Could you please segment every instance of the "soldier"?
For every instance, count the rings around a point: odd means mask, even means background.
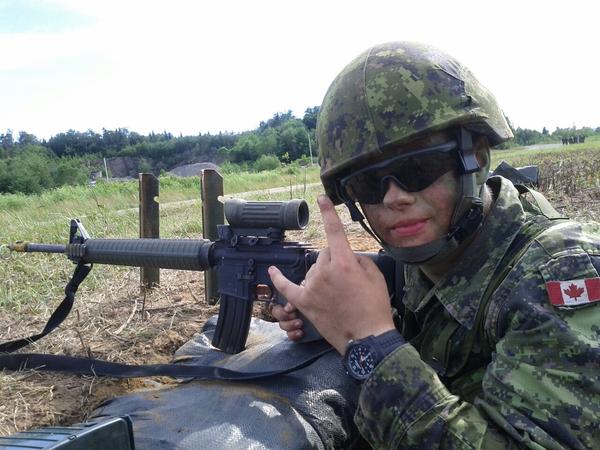
[[[449,55],[427,46],[401,42],[374,46],[351,62],[334,80],[323,101],[317,126],[322,180],[327,196],[318,197],[328,243],[300,286],[290,282],[274,267],[269,270],[275,287],[290,301],[286,307],[275,306],[273,313],[292,341],[304,335],[297,311],[301,311],[342,356],[349,377],[362,385],[355,421],[362,435],[375,448],[576,448],[600,448],[600,229],[564,220],[539,193],[519,188],[500,176],[486,180],[490,163],[490,148],[513,137],[494,96],[464,66]],[[405,289],[390,300],[383,277],[369,259],[353,255],[334,207],[344,202],[353,216],[404,268]]]

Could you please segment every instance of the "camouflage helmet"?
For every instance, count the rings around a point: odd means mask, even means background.
[[[494,97],[473,75],[470,71],[454,58],[430,46],[407,42],[393,42],[375,46],[360,55],[344,68],[330,86],[324,98],[320,111],[317,126],[317,134],[322,181],[326,192],[336,204],[342,202],[337,193],[336,178],[370,159],[433,132],[463,127],[473,132],[487,136],[491,147],[501,143],[513,136],[504,116]]]

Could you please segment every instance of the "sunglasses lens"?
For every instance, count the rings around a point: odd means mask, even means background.
[[[438,178],[448,171],[456,168],[456,159],[453,152],[435,151],[431,152],[393,159],[387,164],[377,164],[359,171],[342,180],[341,184],[347,195],[351,199],[358,202],[368,204],[377,204],[382,202],[390,181],[394,181],[404,190],[410,192],[418,192],[433,184]]]

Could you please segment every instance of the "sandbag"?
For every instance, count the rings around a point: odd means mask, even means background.
[[[339,355],[332,350],[307,367],[288,374],[248,382],[204,381],[185,380],[175,387],[134,393],[107,401],[94,412],[93,418],[129,415],[133,422],[136,450],[176,449],[180,450],[203,449],[325,449],[362,448],[366,446],[352,421],[360,388],[344,372]],[[183,345],[176,353],[174,362],[182,364],[197,364],[218,366],[240,371],[255,372],[284,369],[297,364],[322,350],[327,344],[323,341],[304,344],[291,343],[277,324],[253,318],[246,350],[235,355],[225,354],[213,348],[210,344],[216,323],[216,315],[206,323],[202,333]]]

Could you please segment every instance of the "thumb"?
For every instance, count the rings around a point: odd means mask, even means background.
[[[302,292],[302,288],[289,280],[281,272],[278,268],[274,266],[270,266],[268,270],[269,275],[274,286],[277,290],[280,293],[289,301],[293,304],[295,304],[295,300],[298,299]]]

